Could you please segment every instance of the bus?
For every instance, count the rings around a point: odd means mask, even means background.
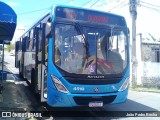
[[[129,53],[129,30],[127,26],[125,18],[121,16],[101,11],[76,7],[71,6],[55,5],[43,16],[17,40],[16,47],[16,65],[19,69],[19,75],[28,81],[36,93],[40,95],[41,102],[45,102],[49,105],[55,107],[76,107],[80,106],[95,107],[102,107],[106,104],[112,104],[125,102],[127,98],[130,74]]]

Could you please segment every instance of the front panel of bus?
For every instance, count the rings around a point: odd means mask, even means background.
[[[55,7],[55,17],[52,21],[52,37],[49,41],[48,71],[48,79],[47,83],[48,89],[48,96],[47,94],[48,103],[52,106],[68,107],[75,106],[79,106],[100,107],[104,105],[104,104],[124,102],[126,100],[128,92],[129,72],[129,49],[128,30],[124,18],[122,17],[104,13],[85,10],[61,7]]]

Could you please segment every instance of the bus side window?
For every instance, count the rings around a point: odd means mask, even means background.
[[[117,72],[121,71],[121,68],[123,68],[123,62],[121,54],[119,52],[119,42],[118,35],[116,35],[109,38],[109,50],[107,58],[107,60],[112,62],[113,67],[113,71],[117,73]]]
[[[32,51],[35,51],[36,49],[36,37],[35,32],[36,34],[35,30],[36,31],[35,27],[32,31],[30,36],[32,37],[30,37],[32,40]]]
[[[49,39],[51,36],[51,23],[50,18],[46,21],[45,30],[45,64],[47,67],[48,55],[48,45]]]
[[[48,38],[46,38],[45,41],[45,62],[47,62],[48,58]],[[46,65],[47,67],[47,64]]]
[[[29,51],[30,49],[30,31],[26,36],[26,50]]]
[[[42,58],[42,30],[39,30],[38,33],[38,61],[41,62]]]
[[[33,45],[33,28],[30,32],[30,35],[28,39],[29,41],[28,40],[29,44],[28,49],[30,51],[32,51]]]

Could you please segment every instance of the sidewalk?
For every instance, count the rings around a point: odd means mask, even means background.
[[[8,74],[7,75],[7,80],[0,80],[0,83],[3,88],[0,94],[0,110],[1,112],[6,111],[10,111],[8,112],[15,111],[32,111],[36,109],[39,103],[38,104],[37,100],[36,100],[34,95],[30,89],[30,88],[26,82],[26,81],[21,80],[17,80],[12,72],[4,66],[4,72],[5,70]]]
[[[8,63],[4,62],[4,64],[3,71],[6,72],[7,72],[7,80],[15,80],[15,78],[12,72],[7,68],[6,69],[6,64]],[[2,64],[0,64],[0,70],[2,70]],[[0,80],[1,82],[1,78]]]

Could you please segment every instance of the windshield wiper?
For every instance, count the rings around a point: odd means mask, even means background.
[[[79,22],[75,22],[76,27],[78,32],[81,34],[83,39],[85,43],[86,51],[88,50],[89,45],[86,38],[84,33],[83,33],[80,25]]]

